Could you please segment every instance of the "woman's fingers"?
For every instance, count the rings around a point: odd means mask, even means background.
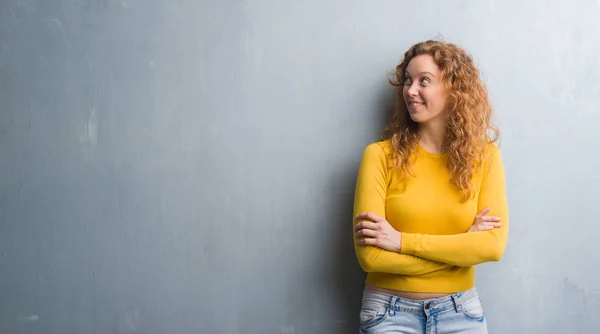
[[[376,237],[378,232],[372,229],[361,229],[357,231],[355,233],[356,238],[357,237]]]
[[[377,239],[373,238],[360,238],[362,239],[357,239],[357,243],[360,245],[370,245],[375,246],[377,243]]]
[[[483,231],[492,230],[492,229],[501,227],[502,224],[499,222],[485,222],[481,221],[472,225],[471,228],[469,228],[468,232]]]
[[[357,220],[366,219],[375,222],[376,222],[385,219],[373,213],[369,212],[365,212],[357,215],[356,218]]]
[[[476,219],[486,215],[486,214],[490,212],[490,208],[488,207],[487,207],[483,209],[477,214]]]
[[[483,231],[489,230],[500,227],[501,225],[502,224],[497,222],[494,222],[490,223],[482,223],[478,224],[478,230]]]
[[[369,221],[364,221],[360,223],[359,223],[354,226],[354,232],[355,232],[362,229],[368,229],[373,230],[377,228],[377,223],[376,223]]]
[[[481,221],[490,222],[498,222],[502,219],[500,217],[494,216],[483,216],[479,218]]]
[[[486,231],[494,228],[492,227],[494,226],[492,226],[485,224],[479,224],[476,226],[476,230],[479,231]]]

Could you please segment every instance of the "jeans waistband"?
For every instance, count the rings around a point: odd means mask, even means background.
[[[453,309],[457,312],[462,311],[462,304],[479,296],[475,288],[473,288],[468,290],[451,294],[447,296],[422,300],[415,300],[401,297],[380,292],[368,290],[363,290],[363,300],[366,301],[387,306],[390,313],[391,314],[397,311],[420,313],[424,312],[427,313],[434,312],[438,313],[446,310]]]

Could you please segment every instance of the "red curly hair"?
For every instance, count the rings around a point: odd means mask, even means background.
[[[404,59],[397,67],[390,84],[396,88],[396,105],[389,124],[383,131],[382,140],[391,140],[393,148],[390,157],[397,167],[412,175],[410,156],[417,150],[419,139],[419,124],[411,119],[401,90],[405,80],[405,70],[412,58],[419,55],[430,55],[441,71],[443,80],[448,90],[447,106],[449,114],[446,130],[446,134],[442,149],[447,153],[447,167],[451,174],[451,182],[463,193],[463,202],[472,197],[474,193],[471,182],[473,176],[487,154],[488,144],[495,142],[499,135],[498,129],[491,124],[492,106],[488,96],[488,91],[472,58],[461,48],[453,44],[441,41],[429,40],[413,45],[404,55]]]

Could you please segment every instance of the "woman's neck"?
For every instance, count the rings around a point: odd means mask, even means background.
[[[446,133],[446,129],[445,124],[425,124],[423,123],[419,125],[419,141],[421,146],[428,151],[432,153],[445,153],[443,147],[445,139]]]

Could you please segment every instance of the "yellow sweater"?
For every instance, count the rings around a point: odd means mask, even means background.
[[[419,146],[412,168],[414,176],[407,175],[403,181],[401,172],[393,168],[387,156],[392,147],[388,140],[368,145],[364,151],[360,165],[355,192],[354,214],[371,212],[385,218],[394,228],[402,233],[401,253],[391,252],[372,246],[354,245],[360,266],[368,273],[366,283],[376,286],[396,290],[420,292],[455,292],[467,290],[474,286],[474,265],[485,262],[500,260],[504,252],[508,234],[508,209],[506,197],[504,169],[500,150],[490,143],[490,154],[475,174],[472,181],[476,193],[474,197],[466,202],[461,202],[462,193],[450,183],[450,174],[445,164],[447,155],[430,153]],[[490,207],[490,215],[501,217],[502,226],[488,231],[467,233],[477,213],[486,207]]]

